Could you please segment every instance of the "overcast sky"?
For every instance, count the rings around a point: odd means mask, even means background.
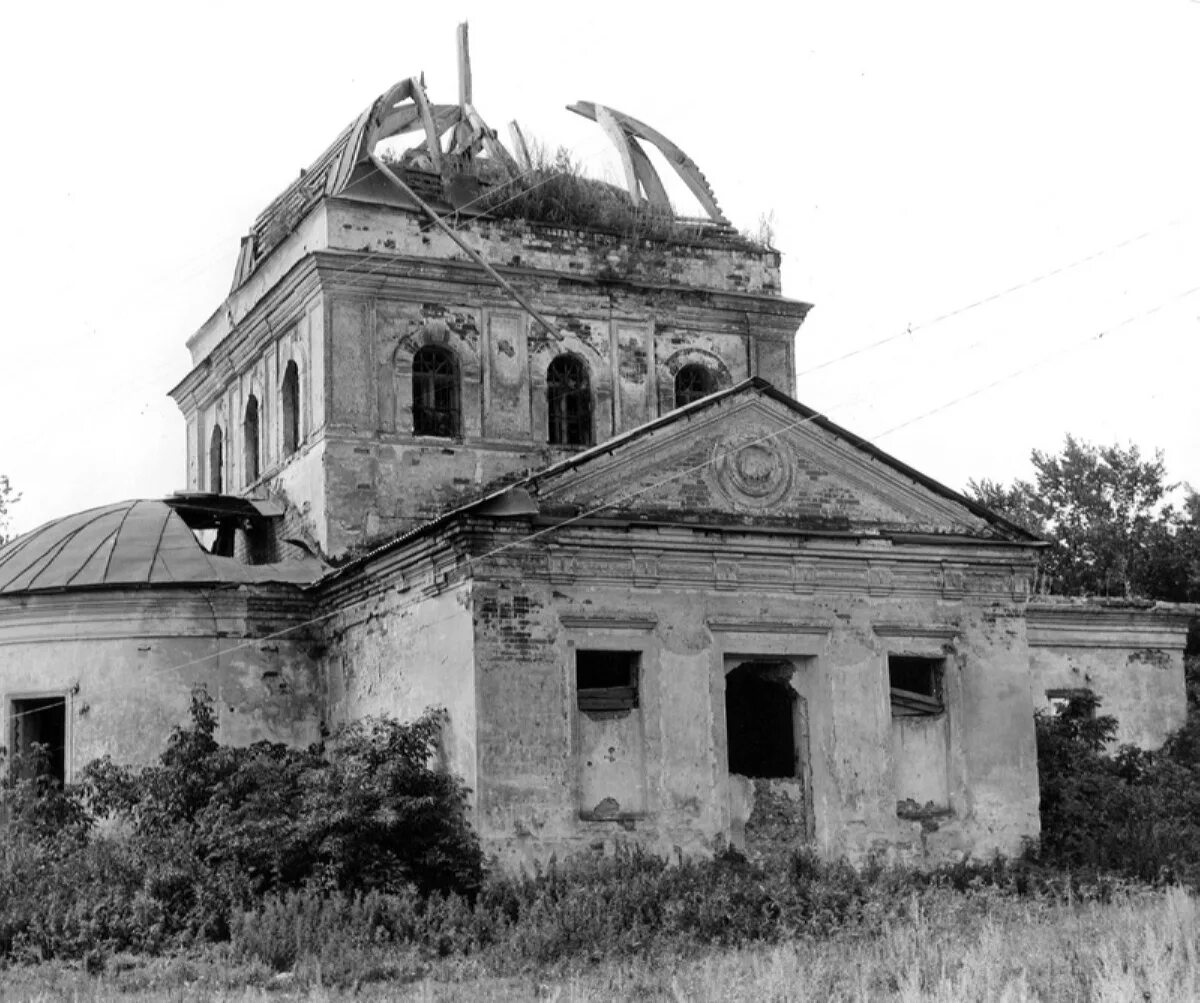
[[[1057,450],[1065,435],[1163,449],[1172,478],[1200,483],[1200,1],[764,4],[744,1],[735,5],[620,3],[355,4],[251,3],[17,5],[5,12],[0,77],[6,138],[1,168],[8,234],[0,254],[8,310],[0,383],[0,469],[25,496],[12,515],[15,530],[106,501],[164,494],[185,485],[183,424],[166,393],[190,368],[184,342],[226,296],[240,238],[260,210],[390,83],[424,70],[433,101],[456,101],[454,25],[470,20],[475,106],[500,133],[511,118],[548,145],[567,144],[600,177],[618,178],[617,162],[598,127],[564,110],[577,99],[605,103],[656,126],[697,160],[734,224],[752,230],[771,213],[786,295],[816,304],[797,339],[798,398],[928,474],[960,490],[969,478],[1028,476],[1030,449]]]

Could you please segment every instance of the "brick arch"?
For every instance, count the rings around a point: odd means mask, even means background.
[[[691,364],[701,364],[714,373],[718,390],[724,389],[733,385],[733,377],[725,363],[715,354],[704,349],[692,347],[680,349],[658,362],[656,368],[656,378],[660,415],[675,409],[675,377],[684,366]]]
[[[478,349],[442,320],[428,320],[414,325],[397,342],[391,354],[391,373],[390,400],[384,406],[384,422],[400,435],[411,434],[413,425],[412,406],[413,359],[421,348],[431,346],[445,349],[452,355],[459,379],[460,434],[464,437],[479,436],[482,432],[482,368]]]

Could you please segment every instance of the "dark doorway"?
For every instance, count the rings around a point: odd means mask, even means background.
[[[795,718],[796,693],[788,683],[792,668],[789,664],[773,662],[748,662],[737,667],[726,675],[726,714],[729,772],[752,778],[781,778],[798,776]]]
[[[14,771],[17,778],[26,779],[42,774],[48,774],[60,783],[65,782],[66,744],[66,699],[62,696],[12,700],[11,716],[12,752],[16,758]]]

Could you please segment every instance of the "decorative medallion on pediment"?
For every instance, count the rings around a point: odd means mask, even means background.
[[[794,477],[794,463],[791,456],[780,441],[776,430],[762,429],[745,429],[718,441],[714,447],[709,467],[711,480],[722,495],[736,507],[762,511],[779,503],[789,491]]]

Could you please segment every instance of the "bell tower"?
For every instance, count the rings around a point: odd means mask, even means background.
[[[569,109],[597,122],[617,147],[625,175],[624,189],[587,178],[564,157],[544,163],[531,156],[519,126],[510,126],[510,150],[473,108],[465,24],[459,28],[459,103],[431,103],[420,77],[405,78],[370,103],[316,160],[261,213],[244,239],[229,297],[189,341],[194,368],[172,392],[188,420],[188,488],[274,498],[286,507],[286,533],[335,558],[404,532],[512,478],[603,442],[699,397],[760,374],[790,393],[794,379],[793,340],[809,306],[780,295],[779,252],[740,236],[726,220],[707,181],[691,159],[657,130],[613,108],[581,101]],[[674,211],[651,151],[674,170],[700,207],[696,217]]]

